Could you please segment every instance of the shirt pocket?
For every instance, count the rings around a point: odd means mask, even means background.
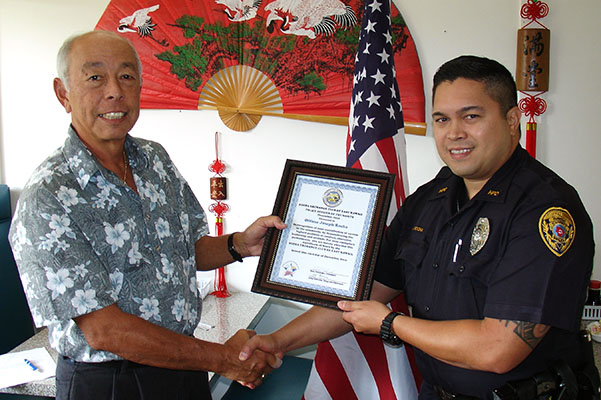
[[[397,252],[396,260],[400,261],[402,268],[402,272],[404,280],[404,285],[407,302],[410,304],[414,304],[418,294],[420,285],[419,283],[422,266],[428,247],[427,241],[425,236],[415,234],[408,237],[403,243]]]
[[[460,296],[464,300],[463,304],[469,305],[464,311],[468,313],[462,316],[465,318],[482,318],[487,294],[489,277],[492,271],[496,268],[497,260],[494,255],[483,251],[472,256],[467,247],[458,253],[457,262],[448,264],[446,270],[450,279],[455,281],[457,285],[451,285],[457,293],[444,293],[449,296]]]

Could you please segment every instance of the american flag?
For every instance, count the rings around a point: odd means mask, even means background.
[[[389,0],[366,0],[355,65],[353,88],[350,108],[347,141],[347,167],[350,167],[389,172],[396,175],[394,197],[388,217],[388,223],[393,218],[405,197],[407,180],[403,115],[394,65],[392,42]]]
[[[351,167],[388,172],[396,175],[393,199],[388,217],[388,224],[397,212],[407,193],[406,156],[402,107],[394,68],[389,0],[366,0],[356,59],[347,138],[347,167]],[[304,396],[304,400],[350,400],[354,399],[365,400],[408,400],[417,398],[417,387],[421,380],[414,362],[412,350],[406,346],[396,349],[384,345],[378,336],[359,334],[353,331],[338,338],[319,344]],[[389,305],[395,310],[409,313],[403,300],[400,296]]]

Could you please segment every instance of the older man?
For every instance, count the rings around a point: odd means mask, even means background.
[[[51,345],[59,352],[57,371],[57,399],[170,399],[181,398],[210,399],[206,370],[255,386],[261,383],[261,377],[280,361],[273,356],[261,352],[246,362],[238,359],[239,349],[253,333],[241,330],[223,345],[195,339],[192,335],[200,317],[201,302],[196,286],[195,271],[214,269],[246,256],[259,255],[265,231],[270,227],[283,228],[284,224],[276,217],[262,217],[242,232],[223,237],[209,237],[205,214],[188,185],[159,144],[127,135],[139,116],[141,83],[140,61],[133,46],[125,39],[114,33],[95,31],[68,39],[58,53],[59,78],[54,79],[55,94],[72,119],[66,142],[36,170],[20,197],[11,232],[11,242],[31,309],[37,326],[48,326]]]
[[[509,72],[496,61],[472,56],[463,56],[443,64],[434,77],[432,114],[434,137],[439,155],[446,165],[435,178],[421,187],[408,198],[386,232],[377,263],[371,301],[359,302],[341,301],[338,306],[345,312],[313,308],[270,336],[253,336],[241,354],[243,360],[257,348],[272,352],[284,352],[342,334],[351,328],[369,334],[379,334],[385,342],[398,345],[404,341],[416,347],[416,359],[424,381],[419,399],[454,399],[493,398],[493,389],[543,373],[551,377],[550,388],[561,378],[556,369],[568,376],[567,371],[598,381],[599,376],[591,360],[590,348],[581,345],[579,327],[586,291],[592,268],[594,248],[591,222],[575,190],[553,172],[530,156],[519,144],[520,120],[515,84]],[[403,290],[414,314],[410,317],[393,312],[384,305]],[[580,393],[586,398],[594,394],[589,383]]]

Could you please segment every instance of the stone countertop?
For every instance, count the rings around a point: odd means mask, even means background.
[[[240,329],[249,327],[257,316],[262,310],[269,297],[252,293],[240,292],[231,292],[231,296],[226,298],[219,298],[209,295],[203,301],[201,322],[195,331],[194,336],[202,340],[214,342],[223,343]],[[55,397],[55,377],[47,379],[6,388],[0,389],[0,392]],[[43,328],[40,332],[11,351],[16,352],[36,348],[45,347],[56,362],[57,358],[57,352],[49,346],[47,329]],[[213,373],[208,373],[210,378]]]

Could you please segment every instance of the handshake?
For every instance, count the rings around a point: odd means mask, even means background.
[[[282,363],[283,352],[276,352],[275,342],[271,335],[256,335],[255,331],[249,330],[241,329],[224,343],[225,354],[222,360],[223,364],[216,372],[229,379],[234,380],[246,387],[253,389],[261,384],[264,377],[274,369],[280,367]]]

